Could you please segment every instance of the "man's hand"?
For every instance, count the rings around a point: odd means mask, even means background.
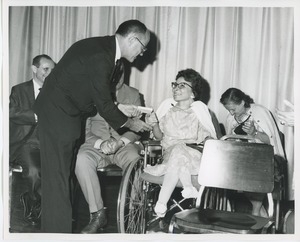
[[[128,117],[141,117],[142,114],[140,110],[138,110],[137,106],[133,105],[118,104],[118,109],[124,114]]]
[[[119,149],[117,140],[114,138],[112,137],[107,140],[103,141],[100,146],[100,148],[101,152],[107,155],[113,154]]]
[[[129,118],[125,124],[124,127],[126,127],[135,132],[141,132],[148,131],[152,130],[152,126],[138,119],[131,119]]]
[[[294,126],[294,111],[283,111],[276,109],[276,115],[280,122],[280,124],[284,125],[291,126],[291,127]]]

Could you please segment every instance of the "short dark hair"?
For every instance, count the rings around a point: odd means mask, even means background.
[[[122,23],[118,28],[116,32],[116,34],[118,34],[124,37],[125,37],[130,33],[138,33],[145,34],[147,30],[147,28],[144,24],[137,20],[132,19],[134,20],[129,20]]]
[[[250,104],[254,103],[254,100],[248,95],[239,89],[235,88],[229,88],[223,93],[221,97],[220,102],[224,105],[228,104],[228,102],[232,102],[238,105],[241,104],[242,101],[244,101],[244,107],[248,108],[249,106],[250,108]]]
[[[40,54],[42,55],[39,55],[33,58],[32,65],[36,66],[38,68],[40,65],[40,60],[43,58],[50,60],[54,62],[51,57],[45,54]]]
[[[207,82],[198,72],[193,69],[189,68],[189,69],[182,70],[178,72],[175,79],[177,80],[181,77],[183,77],[186,82],[190,82],[191,84],[193,93],[195,97],[194,96],[194,101],[203,101],[201,100],[202,96],[202,91],[203,85],[201,85],[205,82]]]

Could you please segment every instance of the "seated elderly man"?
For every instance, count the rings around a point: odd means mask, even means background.
[[[25,182],[27,185],[27,191],[21,194],[20,199],[24,210],[23,212],[24,220],[31,225],[36,225],[40,222],[41,210],[41,197],[42,193],[41,188],[41,171],[40,148],[40,143],[37,132],[38,126],[38,121],[32,107],[44,83],[45,79],[51,72],[54,68],[55,64],[51,57],[44,54],[33,57],[31,68],[32,72],[32,79],[18,84],[12,87],[9,102],[9,141],[10,163],[21,165],[23,169],[22,175],[26,179]]]
[[[80,233],[95,233],[107,224],[106,212],[101,195],[101,190],[99,180],[97,174],[97,168],[105,167],[110,164],[115,164],[122,168],[123,172],[130,163],[140,158],[139,153],[143,146],[137,142],[140,138],[140,135],[126,128],[121,128],[117,132],[109,126],[107,122],[98,114],[96,116],[87,118],[85,143],[80,148],[77,157],[75,169],[75,173],[89,207],[90,215],[90,222]],[[138,90],[129,86],[124,83],[124,73],[120,79],[116,87],[116,99],[120,104],[141,105],[140,95]]]

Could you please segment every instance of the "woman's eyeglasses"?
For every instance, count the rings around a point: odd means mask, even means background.
[[[189,86],[191,88],[193,87],[187,83],[183,82],[180,83],[174,82],[171,83],[172,89],[175,89],[177,87],[180,89],[182,89],[186,87],[187,86]]]

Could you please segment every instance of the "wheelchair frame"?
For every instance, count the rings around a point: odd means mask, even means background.
[[[163,181],[163,176],[158,177],[143,173],[143,169],[148,165],[153,165],[161,163],[163,154],[162,152],[162,148],[159,141],[149,141],[144,143],[145,149],[140,153],[145,157],[130,164],[124,173],[121,183],[119,192],[117,212],[118,233],[129,233],[142,234],[147,233],[149,228],[156,222],[159,221],[159,225],[163,227],[163,222],[160,217],[157,217],[154,211],[154,207],[157,201],[161,185]],[[175,209],[176,208],[183,212],[184,209],[181,204],[188,199],[182,198],[178,201],[172,197],[171,197],[168,204],[172,204],[168,208],[167,213]],[[197,176],[193,176],[193,184],[199,186],[197,182]],[[176,187],[183,187],[179,181]],[[195,198],[192,201],[193,207],[195,204]]]

